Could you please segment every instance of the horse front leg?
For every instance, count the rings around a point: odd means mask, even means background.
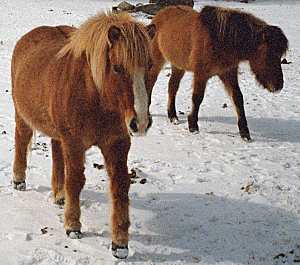
[[[193,86],[192,103],[192,110],[190,114],[188,116],[188,121],[189,131],[193,133],[194,132],[198,132],[199,130],[198,123],[197,125],[198,119],[198,114],[200,105],[202,102],[204,97],[207,80],[207,78],[201,77],[200,73],[195,72],[193,82],[194,82]]]
[[[65,194],[65,198],[64,225],[67,235],[73,238],[81,238],[80,208],[80,193],[85,183],[84,168],[84,162],[85,158],[84,156],[85,150],[81,147],[80,143],[75,139],[66,141],[62,141],[61,145],[63,152],[65,171],[65,182],[64,186]]]
[[[240,90],[240,88],[238,82],[237,68],[234,69],[230,71],[229,71],[224,74],[219,76],[220,78],[223,82],[225,87],[225,89],[231,98],[232,101],[236,112],[238,123],[239,132],[242,139],[249,141],[251,140],[250,134],[247,123],[246,116],[245,117],[244,103],[243,96]]]
[[[52,188],[54,200],[54,203],[59,205],[63,205],[64,203],[65,198],[64,189],[64,161],[63,154],[61,146],[61,144],[58,140],[51,139],[52,151]]]
[[[101,148],[105,161],[107,172],[110,178],[110,190],[112,206],[111,213],[112,244],[112,255],[118,258],[126,258],[128,255],[128,230],[130,225],[129,214],[129,199],[128,195],[130,184],[130,178],[128,174],[127,162],[127,158],[130,146],[130,139],[126,138],[105,146]]]
[[[175,103],[176,99],[176,96],[180,83],[181,80],[184,75],[185,71],[177,68],[176,67],[172,65],[172,72],[168,85],[168,117],[171,123],[176,124],[180,123],[179,122],[176,112],[176,107]]]

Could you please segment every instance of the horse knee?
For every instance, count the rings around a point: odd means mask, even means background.
[[[73,194],[79,195],[81,191],[85,184],[85,177],[83,176],[80,177],[78,176],[74,177],[68,177],[65,182],[65,190],[68,194],[72,193]]]

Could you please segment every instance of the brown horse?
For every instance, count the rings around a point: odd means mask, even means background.
[[[13,168],[14,187],[19,190],[25,190],[25,177],[27,149],[34,130],[40,131],[51,137],[53,165],[52,178],[52,187],[55,202],[59,204],[65,203],[65,219],[64,224],[67,234],[73,238],[81,238],[80,207],[80,194],[85,182],[84,169],[85,151],[92,146],[99,146],[104,157],[108,174],[110,178],[110,186],[112,205],[111,217],[112,229],[112,250],[114,257],[123,258],[128,256],[129,200],[128,194],[130,183],[127,165],[127,158],[130,147],[130,134],[144,135],[151,124],[148,108],[148,97],[145,85],[145,74],[150,62],[150,40],[145,26],[135,21],[127,14],[109,14],[102,13],[90,19],[77,29],[72,27],[64,26],[51,27],[45,26],[36,28],[25,35],[17,42],[12,59],[12,77],[13,97],[16,115],[15,144],[15,156]]]
[[[217,74],[224,84],[226,90],[231,98],[236,110],[240,135],[245,140],[251,140],[244,109],[243,96],[238,85],[238,65],[241,61],[248,60],[258,82],[271,92],[280,91],[283,87],[283,75],[280,62],[282,56],[288,48],[288,41],[279,27],[270,25],[250,14],[244,13],[236,10],[210,6],[205,6],[200,12],[196,12],[192,8],[183,6],[168,7],[160,11],[153,19],[151,24],[156,27],[156,32],[152,42],[153,64],[148,76],[147,89],[151,95],[153,86],[162,67],[167,60],[172,64],[172,73],[169,81],[168,92],[168,117],[172,123],[178,123],[175,106],[175,100],[180,81],[186,71],[194,72],[192,103],[192,110],[188,117],[189,130],[193,132],[198,131],[198,111],[204,96],[207,80]]]

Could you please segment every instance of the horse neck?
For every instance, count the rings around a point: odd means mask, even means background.
[[[83,64],[82,69],[82,75],[84,78],[84,82],[85,86],[81,88],[83,90],[82,93],[85,97],[85,102],[89,107],[89,117],[94,121],[101,127],[106,126],[107,123],[111,124],[114,122],[118,123],[122,123],[123,116],[118,107],[118,102],[115,96],[111,94],[111,89],[107,84],[103,84],[104,87],[98,89],[93,79],[91,70],[87,61],[85,57],[81,59]]]

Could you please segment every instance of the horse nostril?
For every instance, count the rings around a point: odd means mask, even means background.
[[[135,119],[134,117],[131,121],[129,126],[133,133],[134,132],[138,132],[137,121],[136,117]]]

